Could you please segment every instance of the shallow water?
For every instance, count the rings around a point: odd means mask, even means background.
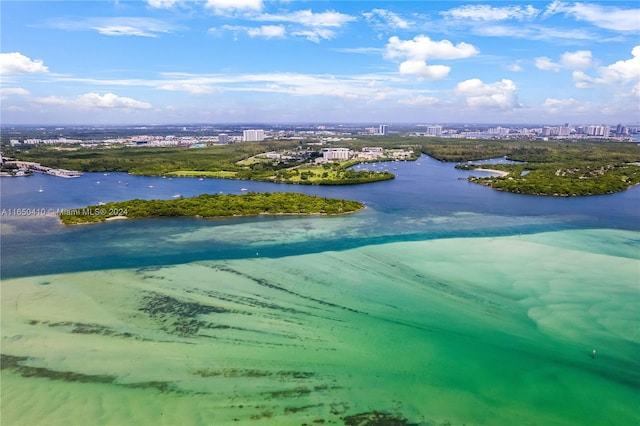
[[[420,167],[407,162],[395,182],[344,188],[292,188],[367,201],[368,209],[355,215],[327,218],[269,218],[210,221],[196,219],[124,221],[65,229],[50,217],[2,218],[2,424],[342,424],[353,414],[377,412],[419,424],[627,425],[639,423],[640,357],[640,235],[637,219],[637,188],[614,196],[572,200],[514,196],[457,180],[458,172],[450,166],[422,158]],[[68,196],[53,197],[43,205],[78,207],[113,194],[113,190],[86,192],[95,175],[71,181],[46,179],[47,185],[63,185]],[[38,202],[39,193],[26,190],[37,181],[23,180],[7,191],[7,181],[2,181],[3,207]],[[183,192],[202,181],[184,179],[166,192]],[[211,192],[239,183],[209,180]],[[131,178],[134,185],[151,178]],[[154,189],[168,181],[155,179]]]
[[[637,233],[617,230],[612,237],[633,242],[626,256],[558,247],[555,241],[597,240],[611,242],[611,232],[566,231],[518,237],[453,239],[373,245],[351,250],[279,258],[201,262],[171,267],[85,272],[7,280],[2,283],[3,353],[28,358],[3,371],[3,423],[59,424],[82,419],[97,423],[228,423],[297,424],[322,420],[340,423],[344,415],[377,410],[392,413],[417,423],[492,424],[630,424],[637,419],[640,340],[638,333],[638,259],[631,257],[640,244]],[[39,405],[26,411],[26,404],[35,399]]]

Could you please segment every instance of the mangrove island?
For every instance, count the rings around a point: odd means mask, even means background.
[[[165,200],[144,200],[138,199],[94,205],[78,209],[69,209],[59,214],[60,221],[66,225],[103,222],[110,219],[123,218],[195,217],[211,218],[268,215],[336,215],[352,213],[365,207],[362,203],[355,201],[321,197],[295,193],[248,193],[243,195],[223,194],[204,194],[194,197]]]

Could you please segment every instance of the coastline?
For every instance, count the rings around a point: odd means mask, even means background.
[[[488,172],[497,174],[501,177],[505,177],[505,176],[509,175],[509,172],[499,170],[482,168],[477,168],[472,170],[479,171]]]
[[[364,205],[356,210],[337,213],[324,213],[320,212],[304,213],[275,213],[263,212],[255,214],[247,214],[224,216],[207,216],[195,215],[173,216],[156,216],[134,217],[130,217],[122,215],[108,217],[101,221],[90,221],[71,223],[65,223],[59,215],[58,217],[58,222],[64,226],[86,225],[95,224],[119,220],[144,219],[180,218],[186,218],[188,217],[200,219],[210,219],[214,220],[219,219],[240,218],[247,217],[274,216],[294,216],[298,217],[321,216],[341,216],[354,214],[363,210],[367,207]]]

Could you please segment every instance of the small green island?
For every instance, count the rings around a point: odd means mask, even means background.
[[[59,214],[60,221],[66,225],[82,224],[103,222],[107,220],[130,218],[188,217],[215,218],[268,215],[338,215],[352,213],[364,208],[364,204],[357,201],[328,198],[295,193],[249,193],[241,195],[225,194],[204,194],[194,197],[163,200],[143,200],[139,199],[88,206],[84,208],[66,210]]]

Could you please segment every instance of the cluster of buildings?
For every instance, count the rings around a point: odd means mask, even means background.
[[[64,169],[54,168],[43,166],[39,163],[22,161],[5,160],[0,153],[0,165],[4,171],[0,172],[0,176],[13,176],[17,177],[24,176],[28,176],[35,172],[65,178],[74,178],[79,177],[83,174],[81,172]]]
[[[62,137],[54,139],[47,139],[29,138],[22,141],[15,139],[10,139],[10,146],[25,145],[36,145],[43,144],[48,145],[71,144],[78,144],[83,142],[81,140],[73,139],[69,139]]]
[[[348,148],[323,148],[321,152],[323,157],[316,159],[316,163],[323,163],[337,161],[346,161],[351,159],[355,159],[363,161],[369,161],[385,159],[394,160],[404,160],[409,158],[413,155],[413,151],[409,150],[394,149],[386,150],[381,147],[364,147],[360,152],[352,150]]]
[[[511,127],[498,126],[486,128],[478,126],[459,126],[445,129],[439,125],[426,125],[424,131],[410,132],[409,136],[419,137],[432,136],[436,137],[482,139],[539,139],[543,140],[556,139],[586,140],[593,139],[613,139],[621,141],[633,141],[632,135],[640,134],[638,128],[630,127],[620,124],[616,126],[600,125],[584,125],[572,126],[568,124],[558,126],[526,127],[515,126]]]
[[[64,138],[60,132],[65,128],[55,129],[58,137],[49,136],[55,131],[41,129],[45,135],[41,138],[33,137],[35,132],[31,131],[21,140],[14,136],[8,141],[11,146],[32,145],[75,145],[89,147],[119,145],[123,146],[158,147],[199,147],[211,144],[223,144],[245,142],[261,142],[265,140],[313,140],[324,143],[332,143],[352,140],[359,136],[370,136],[381,137],[390,135],[389,125],[382,124],[371,127],[360,125],[349,125],[277,126],[268,130],[243,126],[233,126],[224,128],[196,127],[188,130],[183,128],[177,132],[191,132],[190,134],[170,133],[177,130],[172,127],[167,128],[167,134],[162,134],[162,128],[154,128],[155,135],[141,134],[127,135],[125,129],[121,130],[123,136],[113,136],[113,131],[109,130],[110,135],[100,139],[78,139],[75,133],[71,132]],[[395,125],[393,135],[409,137],[434,137],[480,139],[530,139],[551,140],[556,139],[583,140],[593,140],[611,139],[621,141],[640,141],[640,127],[623,125],[611,126],[602,124],[596,125],[570,125],[566,123],[558,126],[522,126],[448,125],[431,124]],[[131,133],[144,131],[146,128],[131,128]]]
[[[364,135],[383,136],[387,136],[388,134],[388,125],[382,124],[377,127],[369,127],[365,129]]]

